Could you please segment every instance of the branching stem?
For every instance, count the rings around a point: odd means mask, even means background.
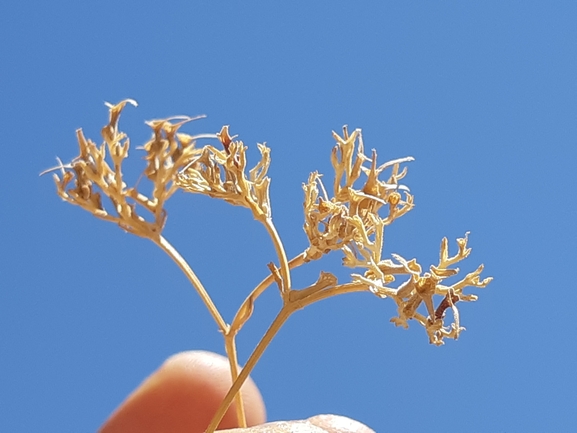
[[[273,275],[270,272],[255,288],[245,300],[239,309],[231,324],[231,333],[235,334],[239,332],[245,322],[249,318],[242,317],[240,313],[246,310],[249,303],[253,305],[255,301],[274,281]],[[287,263],[290,270],[294,269],[303,265],[304,263],[305,253],[302,253],[296,256]]]
[[[207,429],[205,433],[214,433],[234,398],[237,393],[239,393],[242,386],[248,377],[273,338],[289,317],[295,311],[290,303],[284,305],[258,344],[245,365],[224,398]]]
[[[274,320],[256,347],[243,368],[226,395],[208,427],[205,433],[213,433],[224,416],[235,396],[240,393],[240,389],[250,374],[256,364],[278,331],[284,324],[289,317],[296,311],[321,300],[334,296],[343,294],[363,291],[367,291],[366,285],[362,284],[349,283],[332,287],[295,301],[287,301],[283,306]],[[298,263],[300,255],[290,261]]]
[[[349,293],[360,292],[368,292],[367,284],[355,283],[347,283],[325,289],[318,292],[312,294],[298,301],[298,310],[319,301],[335,296]]]

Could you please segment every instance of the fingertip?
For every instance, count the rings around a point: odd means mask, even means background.
[[[167,432],[176,433],[203,433],[231,385],[230,371],[227,358],[210,352],[200,351],[190,351],[173,355],[156,371],[149,377],[122,403],[101,428],[100,433],[128,433],[132,432],[147,433]],[[265,409],[261,394],[250,377],[243,386],[242,392],[248,426],[265,422],[266,418]],[[237,427],[234,404],[227,412],[220,425],[220,429]]]
[[[323,429],[328,433],[334,432],[339,433],[349,432],[352,433],[376,433],[367,426],[355,420],[343,416],[328,414],[325,415],[319,415],[311,417],[307,421],[312,424]]]

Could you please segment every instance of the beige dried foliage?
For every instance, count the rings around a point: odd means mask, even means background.
[[[414,160],[410,156],[378,165],[376,151],[365,154],[361,131],[357,129],[350,133],[345,126],[342,135],[332,133],[336,143],[331,154],[331,162],[334,169],[333,194],[329,195],[318,172],[312,172],[304,186],[304,230],[309,243],[302,253],[289,261],[273,222],[269,195],[270,181],[267,172],[271,161],[270,148],[263,144],[257,144],[261,157],[255,166],[247,170],[247,146],[230,134],[227,125],[218,133],[192,136],[178,132],[183,125],[198,118],[178,117],[147,122],[153,137],[143,146],[145,166],[142,175],[153,185],[148,196],[134,186],[128,187],[123,179],[122,164],[128,156],[129,138],[117,128],[119,117],[126,104],[137,105],[132,99],[109,105],[110,121],[102,130],[103,143],[99,146],[85,138],[81,130],[77,131],[80,153],[69,163],[47,171],[60,170],[60,175],[54,174],[58,194],[63,200],[81,207],[99,218],[116,223],[126,231],[152,240],[166,252],[187,276],[209,310],[223,335],[234,382],[206,432],[213,432],[230,404],[236,397],[239,425],[244,426],[244,411],[239,390],[267,346],[287,319],[296,311],[322,299],[353,292],[367,292],[382,298],[390,298],[396,303],[398,314],[390,321],[406,329],[411,318],[423,326],[432,344],[441,345],[445,338],[457,339],[462,331],[458,302],[477,300],[477,295],[462,292],[467,287],[484,288],[492,278],[481,279],[482,266],[450,285],[446,280],[457,276],[459,269],[453,266],[470,256],[471,249],[467,247],[468,234],[457,240],[458,252],[450,257],[447,238],[441,242],[439,263],[425,272],[416,259],[407,260],[396,253],[390,258],[382,258],[385,228],[414,208],[414,198],[402,181],[408,172],[404,163]],[[161,235],[167,216],[165,202],[179,189],[186,192],[207,195],[250,210],[256,220],[266,228],[277,253],[278,267],[273,261],[269,265],[270,274],[247,296],[230,325],[225,322],[207,292],[186,261]],[[258,297],[274,282],[278,286],[282,302],[281,309],[242,369],[238,372],[235,337],[252,314]],[[308,287],[297,289],[291,283],[291,270],[338,249],[343,252],[343,265],[359,270],[351,275],[351,281],[340,284],[332,273],[323,271]],[[197,148],[197,139],[216,139],[218,145],[208,144]],[[109,210],[103,204],[103,196],[113,205]],[[447,310],[451,310],[452,321],[448,319]]]

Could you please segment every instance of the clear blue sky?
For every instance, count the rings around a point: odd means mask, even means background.
[[[385,252],[418,258],[425,266],[436,262],[441,237],[453,239],[469,231],[473,253],[462,269],[468,272],[482,262],[494,282],[478,293],[478,302],[461,306],[461,320],[467,331],[441,348],[429,345],[424,330],[415,324],[405,331],[388,323],[395,310],[391,302],[364,293],[325,301],[293,316],[262,358],[253,375],[266,400],[270,420],[291,419],[332,412],[359,419],[378,431],[479,432],[577,431],[576,263],[577,55],[577,3],[568,1],[400,2],[247,2],[151,1],[47,2],[7,1],[0,16],[0,117],[3,168],[0,172],[0,432],[92,432],[138,383],[173,353],[194,348],[223,352],[221,336],[179,270],[154,246],[59,200],[50,177],[37,177],[40,171],[77,154],[74,130],[79,127],[96,140],[108,114],[102,103],[132,97],[141,105],[125,111],[122,125],[138,146],[150,136],[144,120],[179,114],[208,114],[208,118],[185,127],[188,133],[215,132],[225,123],[250,146],[265,141],[272,148],[271,191],[274,218],[291,257],[307,246],[302,227],[302,183],[314,169],[330,175],[331,130],[362,127],[366,146],[377,149],[381,160],[413,155],[406,181],[415,195],[416,208],[387,231]],[[247,211],[195,196],[179,195],[170,202],[166,236],[188,258],[228,319],[248,292],[263,276],[274,252],[264,232]],[[240,336],[241,358],[245,360],[280,304],[273,289],[258,303],[254,319]],[[323,267],[345,280],[337,255],[296,274],[296,284],[309,284]]]

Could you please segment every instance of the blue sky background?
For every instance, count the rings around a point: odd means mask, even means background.
[[[108,114],[102,102],[133,98],[141,105],[125,110],[121,125],[137,146],[150,136],[144,120],[181,114],[209,116],[184,128],[189,133],[216,132],[224,123],[256,152],[255,142],[266,142],[272,148],[271,191],[274,218],[290,257],[307,247],[302,225],[302,183],[314,169],[330,175],[331,130],[362,127],[366,146],[378,150],[380,161],[414,155],[406,181],[417,199],[415,209],[387,230],[385,252],[418,258],[425,267],[437,261],[440,238],[454,239],[469,231],[473,252],[462,271],[470,271],[483,261],[494,282],[478,293],[479,301],[461,306],[462,324],[468,328],[459,340],[440,347],[429,346],[424,330],[415,323],[406,331],[388,323],[395,311],[392,301],[361,293],[328,300],[293,316],[264,355],[253,376],[264,394],[270,420],[303,418],[319,413],[338,413],[361,420],[378,431],[483,432],[575,431],[577,427],[576,263],[577,3],[568,1],[400,2],[245,2],[151,1],[48,2],[6,1],[0,19],[0,121],[3,168],[0,172],[0,432],[94,432],[124,397],[171,354],[192,348],[224,352],[214,323],[175,265],[154,246],[59,200],[50,177],[38,178],[39,171],[77,155],[76,127],[97,141]],[[166,236],[194,266],[228,321],[251,288],[265,275],[274,253],[264,231],[245,210],[196,196],[179,194],[170,201]],[[280,305],[274,288],[263,297],[239,341],[241,358],[247,357]],[[336,254],[295,274],[296,285],[309,285],[321,269],[333,270],[343,282],[348,277]]]

